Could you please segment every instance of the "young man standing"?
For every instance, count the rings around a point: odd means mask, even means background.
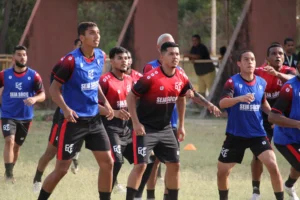
[[[128,58],[128,65],[126,73],[127,75],[131,76],[131,77],[133,80],[134,84],[138,83],[137,82],[143,75],[137,71],[133,69],[132,68],[132,56],[130,52],[128,51],[127,50]]]
[[[49,162],[53,159],[57,152],[58,130],[58,125],[60,114],[60,109],[58,106],[53,116],[52,125],[49,137],[49,141],[46,150],[39,160],[35,175],[33,181],[33,192],[36,193],[40,192],[42,185],[42,176]],[[56,73],[60,68],[62,61],[63,63],[64,57],[62,57],[59,62],[55,65],[51,73],[50,79],[50,83],[52,83],[54,79],[54,77]],[[79,153],[77,153],[75,157],[73,159],[72,171],[75,175],[76,174],[78,170],[78,162],[77,158]],[[78,39],[77,38],[74,42],[74,49],[80,48],[82,42]]]
[[[240,55],[237,63],[240,68],[240,73],[233,76],[227,81],[224,87],[224,91],[220,103],[220,108],[226,108],[228,113],[228,119],[226,131],[227,136],[225,140],[219,157],[217,178],[220,200],[228,200],[228,189],[229,191],[228,179],[230,172],[236,163],[241,163],[246,149],[250,148],[253,153],[266,167],[269,171],[274,192],[277,200],[283,200],[283,192],[281,176],[276,161],[276,157],[266,136],[266,133],[263,127],[262,115],[261,114],[262,111],[268,114],[271,110],[265,96],[266,81],[260,77],[254,75],[254,72],[256,64],[253,52],[249,51],[243,51]]]
[[[108,112],[107,118],[113,119],[113,112],[99,85],[99,81],[104,63],[104,54],[98,47],[100,40],[100,32],[96,24],[92,22],[81,22],[78,27],[78,35],[82,43],[81,48],[76,49],[68,54],[64,59],[59,70],[54,77],[55,78],[50,87],[50,93],[54,102],[61,108],[61,112],[64,116],[60,122],[58,128],[59,132],[57,158],[55,169],[44,181],[38,200],[44,200],[48,199],[58,183],[64,176],[67,172],[72,162],[72,159],[82,146],[83,141],[85,141],[85,146],[92,151],[95,158],[99,166],[98,188],[100,200],[109,200],[111,195],[112,183],[112,175],[113,161],[110,152],[110,145],[108,136],[99,117],[98,98],[104,105]]]
[[[265,95],[268,102],[272,107],[278,98],[282,85],[288,80],[294,77],[297,71],[294,68],[283,65],[284,57],[284,50],[280,44],[272,44],[267,50],[267,58],[266,58],[268,65],[262,67],[256,68],[254,73],[262,78],[268,83],[265,90]],[[253,192],[251,200],[258,200],[260,197],[260,181],[263,170],[263,165],[259,159],[254,155],[251,163],[252,179]],[[262,112],[263,121],[263,125],[270,143],[273,137],[273,126],[268,120],[268,115]]]
[[[298,61],[298,57],[295,53],[295,47],[294,40],[291,38],[286,38],[284,41],[284,52],[285,50],[284,59],[284,65],[291,67],[296,68],[297,63]]]
[[[1,116],[2,129],[5,140],[4,151],[5,177],[7,181],[14,183],[15,181],[13,173],[13,169],[19,156],[20,148],[24,142],[28,133],[31,122],[34,115],[33,112],[33,105],[37,102],[41,102],[45,100],[45,95],[42,80],[38,73],[26,65],[27,59],[26,47],[22,46],[16,46],[14,49],[13,59],[14,63],[13,67],[0,72],[0,88],[4,87],[2,95],[2,118]]]

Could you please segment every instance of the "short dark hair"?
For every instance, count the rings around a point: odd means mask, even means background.
[[[270,54],[270,50],[273,48],[278,47],[283,49],[283,48],[280,44],[276,43],[273,43],[268,47],[267,52],[267,58]]]
[[[219,51],[222,57],[223,56],[224,56],[226,52],[227,48],[225,46],[221,46],[223,47],[220,47]]]
[[[199,34],[195,34],[191,37],[193,38],[197,38],[200,42],[201,38]]]
[[[79,41],[81,44],[81,40],[78,38],[74,40],[74,46],[76,46]]]
[[[173,42],[166,42],[162,44],[160,51],[162,53],[166,52],[169,47],[179,47],[179,45]]]
[[[18,45],[14,47],[13,53],[17,53],[15,52],[19,50],[23,50],[27,51],[27,48],[26,47],[21,45]]]
[[[78,34],[78,38],[80,35],[85,35],[85,32],[88,28],[93,27],[97,27],[97,24],[93,22],[81,22],[78,26],[77,30]]]
[[[109,54],[109,58],[112,59],[116,56],[115,55],[123,53],[128,53],[128,50],[123,47],[119,46],[117,47],[115,47],[110,50]]]
[[[284,43],[285,46],[288,42],[293,42],[295,41],[291,38],[285,38]]]
[[[241,61],[243,54],[250,52],[254,54],[252,50],[241,50],[243,51],[239,51],[241,52],[239,53],[237,61]]]

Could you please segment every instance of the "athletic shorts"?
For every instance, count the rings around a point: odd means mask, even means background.
[[[58,106],[53,116],[51,131],[49,137],[49,143],[56,147],[57,147],[58,137],[58,125],[60,117],[62,117],[60,112],[60,108]]]
[[[267,137],[244,138],[242,137],[234,136],[230,134],[227,134],[227,136],[222,147],[219,157],[219,161],[225,163],[241,163],[243,159],[244,155],[246,149],[249,148],[256,157],[257,157],[263,152],[267,150],[272,150],[272,148],[269,141]]]
[[[136,164],[147,163],[151,162],[150,157],[152,150],[157,158],[162,162],[166,162],[179,163],[179,150],[178,141],[174,134],[174,133],[170,125],[166,126],[165,128],[160,130],[149,127],[144,125],[145,129],[146,135],[142,136],[137,136],[133,130],[132,140],[133,138],[133,143],[134,163]]]
[[[31,120],[19,120],[3,118],[1,119],[2,129],[2,130],[4,137],[15,135],[15,143],[19,145],[20,147],[23,144],[26,138],[31,124]]]
[[[73,158],[77,152],[79,152],[81,148],[84,140],[85,142],[85,147],[92,151],[110,151],[110,144],[109,139],[100,117],[98,115],[90,118],[86,118],[76,119],[78,123],[73,123],[69,122],[63,118],[60,120],[58,128],[59,132],[58,143],[57,160],[69,160]]]
[[[299,172],[300,172],[300,144],[293,144],[283,145],[275,144],[275,145],[278,150],[283,156],[290,164],[291,166]]]

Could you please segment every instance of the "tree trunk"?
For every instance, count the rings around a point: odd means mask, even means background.
[[[2,26],[0,29],[1,30],[0,35],[0,54],[3,53],[5,53],[6,41],[6,37],[8,29],[9,22],[11,10],[12,10],[12,1],[14,0],[9,0],[7,1],[6,2],[4,12],[4,16]]]

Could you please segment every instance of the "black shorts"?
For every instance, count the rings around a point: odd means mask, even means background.
[[[274,144],[278,150],[290,164],[291,166],[299,172],[300,172],[300,144],[292,144],[284,145]]]
[[[267,137],[244,138],[242,137],[234,136],[230,134],[227,134],[227,136],[222,147],[222,149],[219,156],[219,161],[225,163],[241,163],[246,149],[249,148],[256,157],[257,157],[263,152],[267,150],[272,150],[272,148],[269,141]]]
[[[114,162],[120,163],[124,163],[124,161],[123,157],[125,157],[131,165],[134,161],[133,156],[133,147],[132,143],[131,130],[128,129],[128,133],[124,134],[120,134],[116,132],[109,132],[108,135],[110,141],[111,147],[111,153],[114,160]]]
[[[1,120],[2,126],[2,130],[4,137],[15,135],[15,143],[19,145],[20,147],[23,144],[26,138],[31,124],[31,120],[19,120],[3,118]]]
[[[262,114],[263,120],[263,126],[266,132],[268,138],[270,142],[271,143],[273,136],[273,130],[272,125],[268,120],[268,115],[263,112]]]
[[[149,163],[151,162],[150,157],[152,150],[154,153],[161,162],[171,162],[175,163],[179,162],[179,150],[177,138],[175,136],[171,127],[172,126],[168,126],[161,130],[154,129],[149,127],[145,126],[146,136],[136,136],[134,131],[132,136],[133,142],[134,164]]]
[[[49,137],[49,143],[56,147],[57,147],[58,137],[58,125],[60,117],[62,117],[61,112],[60,114],[60,109],[58,106],[53,116],[51,131]]]
[[[99,116],[94,117],[82,119],[77,119],[77,123],[71,123],[64,119],[60,120],[58,128],[59,130],[58,146],[57,157],[58,160],[67,160],[71,159],[75,156],[76,152],[79,152],[81,148],[84,140],[85,142],[85,147],[92,151],[110,151],[110,144],[108,136],[105,129]]]

